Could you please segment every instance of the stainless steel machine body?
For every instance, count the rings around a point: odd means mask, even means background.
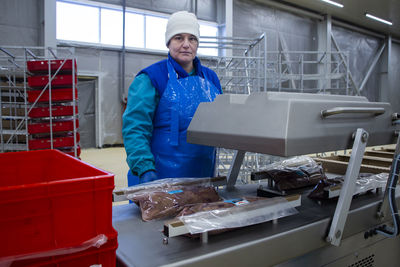
[[[139,267],[162,266],[288,266],[347,266],[370,259],[374,262],[370,265],[362,264],[352,266],[384,266],[392,267],[399,266],[400,260],[400,240],[387,238],[378,235],[365,239],[363,234],[372,227],[388,221],[380,221],[375,215],[383,194],[369,194],[360,196],[352,202],[340,247],[330,245],[325,240],[336,205],[333,201],[321,204],[308,198],[306,190],[303,194],[301,207],[297,208],[298,214],[279,219],[275,222],[272,221],[239,229],[213,236],[208,236],[208,243],[204,244],[198,239],[193,239],[183,236],[169,238],[168,244],[164,244],[162,230],[164,222],[159,220],[147,222],[141,221],[139,208],[133,204],[113,207],[113,225],[118,232],[119,247],[117,251],[117,256],[120,266],[135,266]],[[255,194],[258,184],[236,186],[233,191],[218,191],[223,196],[229,198],[244,194],[248,195]],[[399,196],[396,203],[400,204]]]
[[[341,191],[338,201],[317,202],[308,198],[309,189],[302,192],[302,204],[297,209],[300,213],[272,221],[238,229],[208,238],[208,242],[204,243],[183,236],[170,238],[168,244],[162,242],[161,230],[163,222],[157,221],[145,223],[141,221],[138,208],[133,205],[114,207],[113,222],[114,226],[119,232],[119,247],[117,255],[121,265],[134,266],[218,266],[226,265],[237,266],[400,266],[400,256],[397,252],[400,247],[400,239],[368,234],[376,227],[392,221],[390,216],[377,216],[384,193],[379,192],[362,195],[352,200],[352,190],[359,171],[362,156],[366,145],[390,144],[395,141],[394,134],[398,126],[392,123],[392,111],[389,104],[368,102],[366,98],[360,97],[282,93],[268,93],[245,95],[219,95],[213,103],[201,103],[188,129],[188,142],[234,149],[237,150],[225,189],[219,191],[220,195],[228,198],[244,195],[255,195],[258,187],[264,184],[235,185],[237,173],[246,151],[250,151],[282,156],[291,156],[349,148],[354,148],[345,177],[344,190]],[[400,195],[396,193],[396,202],[400,203]],[[389,212],[386,205],[382,213]]]
[[[350,148],[352,147],[351,138],[357,128],[362,128],[369,133],[368,146],[393,143],[396,125],[392,125],[392,110],[390,104],[378,102],[369,102],[365,97],[330,95],[266,92],[268,93],[253,93],[249,95],[230,94],[220,95],[212,103],[201,103],[198,108],[188,129],[187,140],[191,143],[248,151],[280,156],[292,156]]]

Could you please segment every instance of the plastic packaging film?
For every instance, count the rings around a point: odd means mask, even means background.
[[[158,180],[129,187],[124,188],[123,191],[129,200],[130,199],[138,196],[142,194],[147,194],[155,190],[166,190],[175,186],[181,185],[182,186],[188,185],[205,186],[211,186],[211,182],[212,178],[207,177],[205,178],[167,178]]]
[[[226,200],[216,202],[206,203],[199,203],[188,205],[186,205],[182,211],[177,215],[177,217],[190,215],[199,212],[215,210],[220,209],[229,208],[240,205],[260,200],[265,198],[260,197],[250,196],[245,196],[247,197],[243,197]]]
[[[81,244],[77,246],[71,247],[60,248],[52,250],[35,253],[31,253],[27,254],[9,256],[4,258],[0,258],[0,267],[7,267],[11,266],[14,261],[17,261],[33,259],[45,257],[59,256],[60,255],[70,254],[86,250],[92,247],[98,248],[105,244],[108,240],[107,236],[103,234],[100,234],[95,237],[86,241]]]
[[[386,185],[388,177],[388,173],[382,173],[378,174],[364,177],[359,177],[356,182],[356,187],[354,195],[355,194],[359,194],[364,193],[370,190],[372,190],[378,188],[384,188]]]
[[[362,194],[375,189],[380,188],[385,188],[387,181],[388,177],[388,173],[372,174],[360,173],[358,178],[356,182],[355,190],[353,195]],[[308,197],[313,198],[322,199],[329,198],[326,190],[333,189],[334,191],[340,189],[343,182],[343,177],[337,177],[332,179],[322,180],[319,183],[310,193]]]
[[[183,222],[190,233],[195,234],[217,230],[242,227],[257,224],[295,214],[299,212],[284,198],[276,197],[277,198],[261,199],[252,202],[248,201],[237,201],[239,204],[229,208],[224,208],[213,210],[203,211],[188,215],[180,216],[179,220]],[[228,202],[233,200],[224,200]]]
[[[303,165],[315,166],[319,165],[310,157],[306,156],[296,156],[281,161],[275,162],[271,164],[266,166],[267,167],[263,170],[269,170],[276,169],[281,170],[286,168],[302,166]]]

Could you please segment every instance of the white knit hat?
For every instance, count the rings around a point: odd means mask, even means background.
[[[177,34],[186,33],[194,35],[197,39],[198,41],[200,36],[199,26],[196,15],[192,13],[190,13],[186,11],[179,11],[174,13],[170,16],[170,17],[167,24],[165,35],[165,42],[167,46],[169,44],[168,43],[173,36]]]

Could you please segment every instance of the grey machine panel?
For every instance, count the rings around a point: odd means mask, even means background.
[[[365,97],[292,93],[262,92],[249,95],[227,94],[217,96],[214,102],[200,104],[187,131],[187,141],[192,143],[283,156],[292,156],[351,148],[351,137],[357,128],[362,128],[369,133],[368,146],[393,143],[396,126],[392,124],[392,109],[389,103],[375,102],[369,102]]]

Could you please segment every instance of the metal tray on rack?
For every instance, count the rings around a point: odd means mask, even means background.
[[[349,164],[348,159],[335,156],[331,156],[333,157],[329,157],[313,158],[318,162],[322,163],[325,172],[339,174],[344,175],[346,171]],[[360,173],[371,173],[376,174],[384,172],[389,173],[392,160],[389,160],[386,165],[382,166],[382,164],[377,164],[374,162],[367,162],[363,160],[363,161],[360,167]],[[380,163],[380,161],[376,161]]]

